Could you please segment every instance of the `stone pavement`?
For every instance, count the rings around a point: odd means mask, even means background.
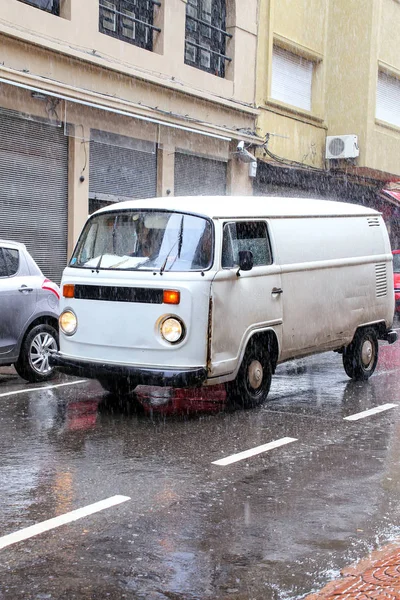
[[[307,596],[304,600],[400,600],[400,539],[397,543],[393,543],[380,550],[374,552],[368,557],[353,565],[342,570],[340,579],[330,582],[320,591]]]

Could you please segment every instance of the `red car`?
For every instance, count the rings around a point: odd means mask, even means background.
[[[400,250],[392,250],[393,258],[393,263],[394,281],[395,303],[395,312],[400,315]]]

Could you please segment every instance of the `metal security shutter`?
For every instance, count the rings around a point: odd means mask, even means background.
[[[400,80],[390,76],[380,71],[378,74],[376,103],[376,118],[399,127],[400,125]]]
[[[312,102],[312,90],[313,62],[275,46],[273,47],[272,69],[271,97],[282,102],[310,111]]]
[[[214,195],[226,195],[226,190],[227,166],[226,162],[182,153],[175,153],[175,165],[174,178],[175,196]]]
[[[0,114],[0,237],[25,243],[29,251],[45,275],[56,282],[60,281],[62,272],[67,262],[68,157],[68,139],[61,128],[23,118],[16,112],[1,109]]]
[[[114,140],[116,144],[104,143],[98,140],[102,132],[96,132],[96,140],[92,139],[90,143],[90,173],[89,194],[91,199],[115,201],[120,197],[124,198],[142,198],[155,197],[157,189],[157,158],[155,150],[155,145],[138,140],[105,134],[104,139]],[[120,139],[121,146],[117,144]]]

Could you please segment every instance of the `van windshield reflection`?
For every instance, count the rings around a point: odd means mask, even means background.
[[[184,271],[203,270],[210,268],[212,261],[212,224],[207,219],[177,212],[124,210],[99,214],[89,220],[83,232],[70,262],[70,266],[78,268],[132,270]]]

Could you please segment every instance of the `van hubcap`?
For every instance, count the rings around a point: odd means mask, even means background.
[[[367,340],[363,343],[361,355],[362,362],[365,368],[369,368],[372,364],[374,359],[374,349],[373,345],[370,340]]]
[[[259,389],[262,384],[263,378],[263,368],[261,364],[258,360],[253,360],[250,364],[248,370],[248,378],[250,386],[255,390]]]

